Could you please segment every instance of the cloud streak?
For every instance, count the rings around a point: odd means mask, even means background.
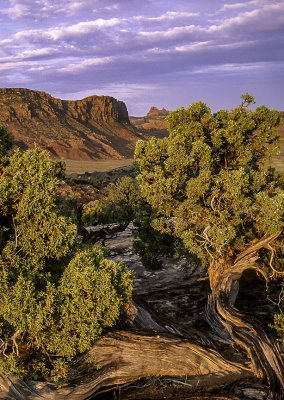
[[[158,22],[170,20],[185,19],[193,17],[196,17],[200,15],[199,13],[187,12],[186,12],[167,11],[167,12],[159,16],[155,17],[138,16],[134,17],[134,20],[140,21],[153,22]]]

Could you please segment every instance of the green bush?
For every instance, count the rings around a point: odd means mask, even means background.
[[[70,358],[89,349],[99,337],[104,328],[113,326],[119,317],[124,305],[128,302],[131,294],[132,282],[131,274],[126,267],[121,261],[114,262],[106,259],[103,250],[99,248],[80,250],[74,257],[64,271],[60,280],[56,294],[58,301],[56,309],[55,320],[51,320],[49,325],[45,331],[44,338],[47,350],[51,353],[64,357]]]
[[[16,151],[0,168],[0,340],[0,371],[6,374],[14,374],[35,379],[59,380],[68,378],[68,363],[76,355],[89,349],[105,328],[113,326],[119,316],[131,293],[132,277],[122,262],[107,261],[103,249],[80,248],[74,241],[75,228],[71,225],[69,220],[61,215],[58,209],[57,170],[45,151],[36,148],[23,153]]]
[[[129,177],[125,177],[118,180],[115,184],[111,183],[107,188],[106,195],[104,199],[92,201],[83,206],[83,215],[82,219],[84,224],[89,225],[93,225],[124,222],[132,220],[141,203],[141,197],[139,185],[136,180]]]
[[[9,150],[11,149],[13,145],[12,138],[10,134],[5,127],[0,124],[0,158],[6,155],[8,151]]]

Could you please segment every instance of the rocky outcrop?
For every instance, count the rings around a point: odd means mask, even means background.
[[[150,118],[164,117],[165,118],[169,113],[169,111],[164,108],[163,107],[160,111],[157,107],[152,106],[147,114],[147,117]]]
[[[91,96],[82,100],[74,101],[68,101],[54,98],[50,95],[44,92],[30,90],[21,88],[17,89],[2,88],[0,91],[1,108],[5,108],[1,111],[1,122],[8,123],[16,119],[23,122],[27,119],[50,117],[57,117],[68,116],[80,122],[92,120],[104,122],[112,122],[112,121],[129,123],[128,113],[125,103],[108,96]],[[10,105],[5,107],[5,103]]]
[[[0,123],[6,126],[11,133],[17,146],[23,149],[33,147],[35,143],[50,152],[53,157],[76,159],[132,158],[137,139],[148,139],[148,137],[138,132],[129,120],[126,105],[112,97],[106,96],[91,96],[82,100],[72,101],[57,99],[44,92],[36,91],[20,88],[2,88],[0,92]]]
[[[138,130],[142,135],[154,136],[158,138],[163,138],[168,136],[168,129],[169,125],[165,118],[169,115],[169,111],[164,108],[161,110],[153,106],[152,106],[146,116],[142,117],[130,117],[131,122]]]

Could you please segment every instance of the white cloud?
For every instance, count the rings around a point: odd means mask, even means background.
[[[200,51],[204,51],[204,49],[209,47],[212,46],[216,47],[215,46],[214,41],[212,44],[212,41],[206,41],[202,42],[199,42],[188,45],[176,46],[174,50],[180,52],[185,52]]]
[[[40,49],[26,50],[19,54],[19,57],[22,58],[33,58],[40,57],[44,56],[55,55],[59,53],[59,51],[58,49],[50,48],[38,48]]]
[[[234,72],[252,70],[260,69],[264,68],[264,64],[262,63],[245,64],[235,63],[230,63],[226,64],[216,65],[211,66],[207,66],[199,68],[196,68],[191,72],[197,74],[202,73],[200,74],[211,72]]]
[[[163,21],[166,20],[173,20],[181,18],[186,18],[199,16],[199,13],[187,12],[183,12],[167,11],[167,12],[157,17],[152,17],[138,16],[134,17],[134,20],[142,21],[157,22]]]
[[[222,8],[221,7],[220,11],[225,11],[232,10],[236,9],[245,8],[249,6],[249,3],[233,3],[231,4],[224,4]]]
[[[81,72],[92,67],[100,66],[106,64],[108,64],[115,60],[115,57],[104,57],[98,58],[100,57],[95,57],[93,58],[87,59],[81,62],[76,63],[72,63],[65,67],[61,68],[58,70],[59,72],[70,73],[76,73]]]
[[[116,26],[122,24],[125,20],[116,18],[108,19],[104,19],[100,18],[92,21],[88,21],[80,22],[76,24],[67,26],[62,26],[50,28],[46,30],[35,29],[31,30],[20,31],[16,33],[8,39],[3,39],[0,43],[7,44],[15,41],[25,41],[33,43],[52,40],[53,41],[64,40],[70,38],[79,37],[90,34],[97,31],[102,30]]]
[[[253,9],[255,10],[240,13],[236,16],[219,21],[214,25],[209,26],[209,32],[217,32],[234,31],[238,30],[242,33],[254,32],[272,30],[284,28],[284,1],[276,3],[270,3],[258,8]]]
[[[35,62],[31,61],[22,61],[13,60],[6,62],[2,62],[0,65],[0,71],[11,71],[16,69],[17,68],[21,68],[35,65]]]
[[[62,0],[57,2],[52,0],[10,0],[10,7],[1,10],[2,14],[6,14],[12,19],[18,19],[28,17],[41,20],[42,19],[48,18],[52,15],[62,14],[73,15],[77,12],[85,8],[90,8],[90,3],[88,0],[74,1]],[[93,3],[97,3],[94,0]]]
[[[252,0],[248,3],[251,4],[258,6],[269,5],[283,3],[283,1],[281,0]]]
[[[139,32],[140,35],[144,37],[156,40],[163,38],[175,38],[185,33],[203,31],[205,30],[201,26],[191,25],[187,25],[189,26],[184,26],[174,27],[169,29],[165,31],[143,31]]]
[[[14,4],[14,6],[13,7],[1,10],[1,11],[3,14],[7,14],[12,19],[17,19],[22,17],[28,14],[29,12],[29,11],[28,7],[23,4]]]
[[[95,31],[115,26],[121,24],[123,20],[116,18],[106,20],[106,19],[99,18],[99,19],[92,21],[80,22],[74,25],[52,28],[48,30],[48,34],[55,40],[63,39],[69,36],[78,35],[83,35],[88,34]]]
[[[25,17],[30,17],[32,16],[36,18],[40,16],[45,17],[47,13],[49,13],[57,7],[53,5],[47,0],[10,0],[10,8],[1,9],[1,12],[8,15],[12,20],[19,19]]]
[[[33,67],[28,69],[28,71],[33,72],[38,72],[45,71],[47,70],[46,66],[42,66],[40,67]]]
[[[104,7],[103,9],[108,10],[106,11],[117,10],[119,8],[119,4],[117,4],[119,3],[108,6]]]
[[[127,102],[128,100],[132,100],[139,97],[142,93],[157,90],[159,86],[154,84],[143,84],[120,82],[122,83],[111,83],[103,86],[103,88],[94,87],[93,89],[89,89],[80,91],[59,93],[55,93],[55,97],[63,98],[69,100],[76,100],[85,98],[94,95],[105,95],[112,96],[118,99],[122,99]]]

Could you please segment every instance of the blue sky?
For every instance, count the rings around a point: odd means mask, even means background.
[[[221,108],[230,108],[239,104],[241,95],[247,91],[255,96],[257,105],[263,104],[284,111],[284,0],[223,1],[219,0],[68,0],[0,0],[0,87],[22,87],[45,91],[56,97],[73,100],[96,94],[110,95],[126,102],[130,115],[144,116],[152,105],[172,110],[202,99],[215,111]]]

